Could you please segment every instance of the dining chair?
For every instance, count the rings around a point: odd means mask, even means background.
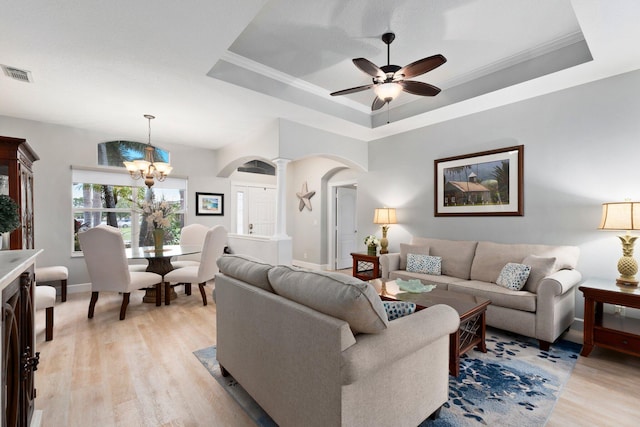
[[[46,310],[45,319],[45,340],[50,342],[53,338],[54,312],[54,308],[56,300],[56,288],[48,285],[39,285],[34,288],[34,300],[35,310],[38,311],[45,309]]]
[[[183,227],[180,234],[180,245],[190,245],[202,247],[204,245],[205,235],[210,228],[201,224],[194,223]],[[185,255],[178,257],[177,261],[172,261],[173,268],[179,268],[197,266],[200,264],[202,253],[198,253],[196,254]]]
[[[120,319],[124,321],[131,291],[156,286],[156,306],[161,305],[161,292],[162,276],[156,273],[144,272],[129,272],[124,242],[119,229],[111,226],[102,226],[92,228],[84,232],[79,233],[78,237],[90,278],[92,294],[89,307],[88,318],[93,318],[95,306],[98,299],[99,292],[110,291],[122,293],[123,297],[120,313]]]
[[[218,271],[217,263],[217,259],[223,255],[224,249],[227,243],[227,231],[225,227],[221,225],[217,225],[208,230],[205,236],[201,257],[201,261],[198,266],[192,266],[175,269],[164,275],[165,288],[165,293],[169,292],[172,283],[181,284],[185,284],[185,293],[190,296],[190,287],[192,283],[197,283],[199,287],[203,302],[203,305],[207,306],[207,299],[205,290],[206,282],[213,279]],[[165,298],[165,304],[169,306],[170,300]]]
[[[61,301],[65,302],[67,298],[67,292],[68,270],[67,266],[49,266],[45,267],[35,267],[35,278],[38,285],[45,283],[52,282],[60,282],[61,292]]]

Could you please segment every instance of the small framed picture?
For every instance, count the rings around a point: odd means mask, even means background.
[[[524,195],[523,175],[524,145],[519,145],[500,149],[434,160],[435,208],[434,216],[524,216]]]
[[[196,192],[196,215],[224,215],[224,194],[216,193],[206,193]]]

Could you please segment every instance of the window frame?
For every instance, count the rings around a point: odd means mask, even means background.
[[[78,184],[107,185],[131,188],[133,200],[137,200],[139,190],[147,191],[143,180],[133,180],[128,173],[123,173],[121,168],[100,167],[96,168],[72,166],[71,181],[71,207],[72,211],[71,232],[71,257],[79,257],[83,256],[82,250],[76,250],[76,236],[77,232],[75,224],[77,214],[101,212],[101,216],[107,213],[125,213],[130,217],[131,223],[128,228],[133,236],[138,236],[141,218],[140,213],[134,206],[124,208],[90,207],[75,207],[74,202],[74,189]],[[183,227],[188,211],[188,181],[186,177],[172,176],[167,178],[162,182],[156,181],[151,189],[170,190],[178,191],[181,196],[180,204],[183,208],[175,210],[175,215],[180,216]],[[138,247],[138,239],[131,239],[128,247]],[[118,226],[119,229],[126,228]]]

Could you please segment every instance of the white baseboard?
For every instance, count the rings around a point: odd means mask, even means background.
[[[329,270],[329,265],[325,264],[318,264],[297,260],[292,260],[292,265],[299,267],[306,268],[312,270],[320,270],[324,271]]]
[[[39,427],[43,426],[43,411],[41,410],[34,410],[30,423],[30,427]]]
[[[90,292],[91,290],[91,283],[84,283],[80,284],[68,285],[67,290],[68,293],[75,293]]]

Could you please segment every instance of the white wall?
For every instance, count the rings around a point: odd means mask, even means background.
[[[299,265],[314,268],[325,269],[328,262],[327,255],[328,234],[327,225],[327,179],[337,172],[346,168],[345,164],[333,160],[319,157],[313,157],[289,163],[288,172],[288,194],[287,231],[292,238],[293,259]],[[302,186],[306,182],[309,191],[316,191],[315,195],[310,200],[313,211],[309,211],[306,207],[301,211],[296,193],[301,192]]]
[[[36,248],[45,250],[37,259],[37,265],[64,265],[69,267],[69,285],[89,282],[83,257],[71,258],[72,219],[71,200],[71,165],[97,167],[97,143],[106,141],[122,139],[120,135],[98,133],[69,127],[0,116],[0,135],[25,138],[41,159],[34,163],[35,229],[35,242]],[[228,179],[215,178],[214,159],[214,152],[210,150],[192,148],[179,145],[157,144],[171,152],[171,163],[174,168],[173,174],[188,177],[188,210],[186,219],[187,223],[196,222],[212,226],[219,223],[229,228],[229,215],[225,213],[225,217],[213,216],[195,216],[195,192],[216,192],[228,195],[230,188]]]
[[[286,120],[281,118],[279,130],[279,157],[292,160],[296,160],[311,157],[319,156],[336,160],[352,168],[360,170],[366,170],[368,166],[368,148],[366,142],[328,132]]]
[[[409,241],[412,235],[465,240],[488,240],[500,242],[578,245],[582,249],[578,268],[585,277],[601,277],[613,280],[618,276],[616,266],[622,248],[615,232],[597,231],[602,203],[630,198],[640,200],[640,189],[636,164],[640,156],[640,96],[640,72],[633,72],[604,80],[372,142],[369,147],[369,173],[361,175],[358,191],[359,237],[381,231],[370,222],[374,207],[385,205],[397,208],[399,224],[389,230],[390,251],[398,251],[400,243]],[[524,217],[434,217],[434,159],[524,144]],[[577,304],[578,317],[582,317],[583,305],[582,294],[578,291]]]

